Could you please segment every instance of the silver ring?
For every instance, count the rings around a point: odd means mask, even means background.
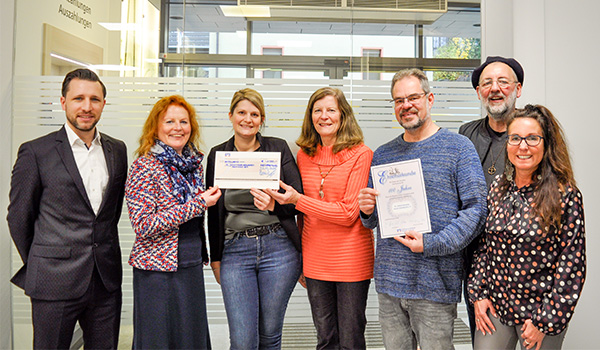
[[[524,340],[524,344],[527,346],[531,344],[530,343],[528,340]]]

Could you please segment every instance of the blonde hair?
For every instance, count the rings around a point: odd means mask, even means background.
[[[266,117],[264,102],[263,98],[261,94],[255,90],[250,88],[246,88],[235,92],[232,98],[229,111],[230,115],[233,115],[235,109],[238,103],[244,100],[247,100],[253,104],[259,111],[261,115],[261,130],[264,126],[264,122]]]
[[[320,136],[313,125],[312,116],[312,111],[315,103],[327,96],[332,96],[336,99],[340,113],[340,125],[336,135],[336,140],[333,147],[333,152],[337,153],[344,149],[352,147],[363,143],[364,137],[361,129],[353,113],[352,108],[346,99],[342,91],[336,88],[329,87],[325,87],[319,89],[313,93],[309,100],[305,114],[300,136],[295,143],[308,155],[312,157],[315,153],[318,145],[322,143]]]
[[[142,134],[139,140],[140,147],[134,152],[138,157],[147,155],[154,144],[158,136],[158,128],[160,119],[166,112],[169,106],[174,105],[181,106],[188,112],[191,129],[190,137],[186,146],[192,144],[197,148],[199,147],[200,139],[200,135],[199,124],[196,118],[196,113],[194,107],[190,104],[180,95],[173,95],[171,96],[164,97],[155,103],[143,127]]]

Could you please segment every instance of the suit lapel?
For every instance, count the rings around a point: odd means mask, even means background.
[[[102,148],[104,155],[108,173],[108,180],[106,188],[111,188],[112,182],[114,181],[115,161],[115,156],[113,150],[113,145],[110,139],[103,134],[101,134],[101,138]],[[99,208],[98,213],[100,213],[103,209],[107,200],[107,195],[108,191],[107,189],[103,195],[101,204]]]
[[[60,156],[67,170],[80,193],[90,210],[92,210],[91,204],[84,186],[83,182],[73,155],[72,149],[67,137],[66,132],[63,126],[58,132],[56,137],[57,145],[57,149]]]

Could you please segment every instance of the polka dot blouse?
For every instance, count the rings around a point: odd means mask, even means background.
[[[560,230],[552,227],[546,235],[542,235],[544,229],[540,223],[540,217],[531,217],[531,205],[534,195],[534,187],[528,186],[519,189],[513,182],[505,195],[501,199],[497,180],[492,183],[488,199],[489,214],[487,218],[485,230],[475,257],[468,285],[470,302],[490,298],[503,324],[510,326],[522,324],[526,319],[531,319],[534,325],[545,334],[554,335],[561,333],[566,327],[572,315],[584,284],[586,268],[584,215],[581,194],[577,188],[568,186],[561,194],[562,216]]]

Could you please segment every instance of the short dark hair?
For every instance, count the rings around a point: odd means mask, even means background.
[[[429,84],[428,79],[424,72],[417,68],[410,68],[401,70],[395,74],[392,80],[391,87],[391,93],[393,98],[393,90],[396,83],[401,80],[408,77],[414,77],[419,79],[421,87],[424,93],[429,94],[431,90]]]
[[[84,80],[95,82],[99,82],[102,88],[103,98],[107,97],[106,96],[106,88],[96,73],[88,69],[84,68],[80,68],[72,71],[68,73],[63,80],[61,93],[63,97],[66,97],[69,87],[71,80],[75,79],[79,79]]]

